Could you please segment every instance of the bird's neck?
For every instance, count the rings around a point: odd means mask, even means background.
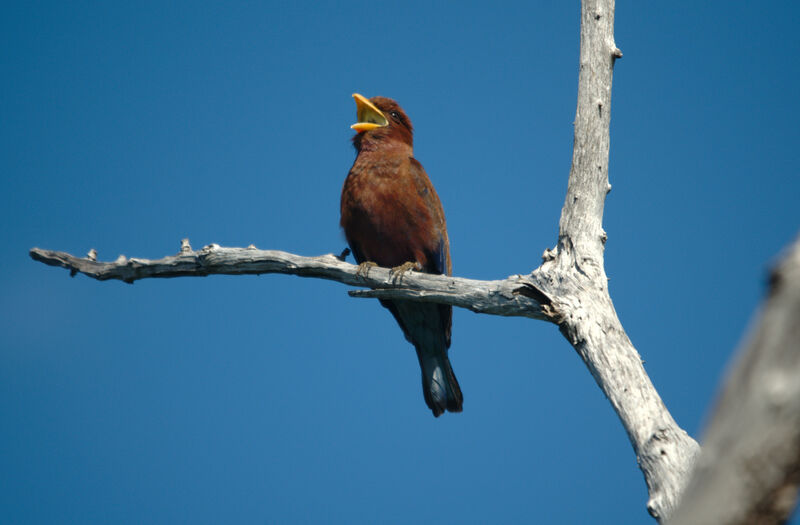
[[[353,138],[353,144],[358,153],[375,151],[382,152],[386,154],[402,154],[410,156],[413,154],[413,137],[409,131],[404,129],[398,129],[394,127],[384,127],[362,133],[357,133]]]
[[[362,140],[355,145],[359,156],[363,154],[378,154],[384,156],[413,156],[413,147],[409,144],[396,140],[387,141],[381,140],[382,141]]]

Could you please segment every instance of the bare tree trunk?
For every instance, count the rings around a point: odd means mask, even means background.
[[[626,334],[616,314],[608,291],[603,254],[606,235],[601,226],[605,198],[611,187],[608,180],[609,131],[612,76],[615,59],[622,56],[614,41],[614,0],[583,0],[581,16],[580,72],[572,167],[565,202],[560,219],[559,240],[556,249],[545,253],[545,261],[533,274],[537,287],[555,300],[552,309],[560,314],[559,329],[578,352],[619,416],[631,441],[649,490],[648,511],[658,520],[665,518],[677,503],[688,472],[691,468],[700,447],[676,424],[646,374],[639,355]]]
[[[785,522],[796,505],[800,480],[800,238],[798,238],[772,275],[767,300],[749,341],[732,370],[721,393],[705,436],[703,449],[685,495],[669,525],[709,524],[722,525],[776,524]]]

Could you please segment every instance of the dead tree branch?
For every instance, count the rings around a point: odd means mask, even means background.
[[[520,316],[538,319],[552,319],[555,315],[550,306],[553,301],[537,289],[535,283],[525,276],[511,276],[504,280],[486,281],[408,271],[400,277],[387,268],[374,267],[365,273],[359,273],[358,268],[331,254],[312,257],[301,256],[281,251],[250,248],[227,248],[212,244],[195,252],[184,239],[180,253],[155,260],[119,256],[115,262],[101,262],[91,257],[79,258],[67,253],[33,248],[29,253],[33,259],[51,266],[59,266],[70,270],[72,276],[80,272],[99,281],[118,280],[131,283],[143,278],[202,277],[216,274],[233,275],[278,273],[331,280],[358,287],[369,287],[375,290],[351,291],[351,296],[408,299],[448,304],[469,309],[475,312],[506,316]]]
[[[685,495],[670,524],[766,525],[784,523],[789,517],[796,504],[800,482],[800,237],[772,274],[766,303],[750,338],[730,373],[714,411],[703,441],[703,449]]]
[[[603,254],[606,236],[601,226],[605,199],[611,187],[608,180],[609,133],[613,68],[616,59],[622,56],[614,41],[614,0],[583,0],[581,14],[580,70],[572,165],[565,202],[561,215],[557,248],[549,253],[543,265],[534,272],[538,283],[548,283],[553,286],[540,286],[543,292],[554,299],[554,308],[564,316],[559,329],[578,352],[619,416],[631,441],[649,490],[648,511],[659,521],[668,516],[676,504],[699,449],[698,445],[672,418],[644,370],[640,356],[627,336],[616,314],[608,290]]]

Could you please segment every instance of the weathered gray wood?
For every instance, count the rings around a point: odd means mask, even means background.
[[[649,490],[648,510],[657,520],[662,521],[677,504],[683,487],[700,447],[674,420],[662,401],[644,369],[641,358],[626,334],[617,316],[605,285],[582,272],[573,252],[561,251],[558,259],[547,262],[534,272],[537,287],[554,300],[550,310],[557,312],[562,319],[559,326],[561,332],[577,351],[618,415],[631,442]],[[561,267],[562,260],[573,260],[572,266]],[[601,265],[601,279],[606,279]]]
[[[710,524],[720,525],[757,524],[764,525],[784,523],[796,506],[800,479],[800,238],[797,239],[784,259],[773,273],[766,303],[749,340],[727,379],[703,440],[703,449],[685,495],[669,525]]]
[[[352,296],[375,297],[382,291],[393,294],[391,298],[404,298],[450,304],[480,313],[507,316],[521,316],[548,320],[552,315],[549,306],[551,300],[536,289],[531,281],[523,276],[512,276],[504,280],[484,281],[409,271],[400,276],[384,268],[374,267],[361,274],[358,267],[343,261],[332,254],[309,257],[273,250],[261,250],[254,248],[227,248],[212,244],[194,252],[184,239],[181,253],[155,260],[120,257],[114,262],[101,262],[91,257],[79,258],[64,252],[33,248],[30,253],[31,258],[49,265],[67,268],[72,274],[81,273],[98,280],[119,280],[130,283],[143,278],[202,277],[215,274],[233,275],[279,273],[332,280],[354,286],[376,288],[372,291],[350,292]]]
[[[613,68],[616,59],[622,56],[614,41],[614,0],[583,0],[581,14],[580,71],[572,164],[565,201],[559,225],[559,238],[556,248],[545,253],[545,262],[533,273],[538,288],[554,300],[552,308],[562,316],[560,330],[577,351],[618,414],[632,444],[649,490],[648,510],[659,522],[668,516],[676,504],[699,449],[697,443],[674,421],[645,372],[640,356],[627,336],[617,316],[608,291],[603,254],[606,235],[601,227],[605,198],[611,187],[608,180],[609,133]]]

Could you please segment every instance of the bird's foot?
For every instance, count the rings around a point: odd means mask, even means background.
[[[404,263],[401,265],[391,268],[391,272],[392,280],[396,282],[401,281],[405,273],[411,270],[420,271],[422,270],[422,266],[417,262],[407,261],[409,262]]]
[[[357,267],[356,276],[366,279],[368,277],[370,269],[379,265],[374,262],[370,261],[366,261],[361,263]]]

